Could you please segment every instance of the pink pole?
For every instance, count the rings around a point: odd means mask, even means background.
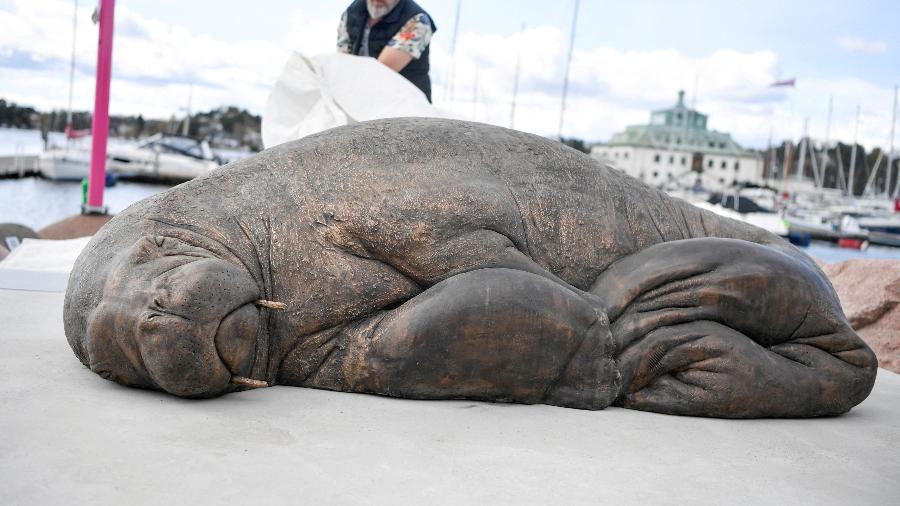
[[[85,211],[97,213],[105,212],[103,205],[103,195],[105,184],[107,142],[109,126],[109,105],[112,59],[114,9],[115,0],[100,0],[99,19],[99,34],[94,113],[92,123],[92,148],[87,205]]]

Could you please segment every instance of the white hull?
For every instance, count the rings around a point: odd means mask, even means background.
[[[146,139],[136,145],[122,145],[111,147],[108,151],[108,171],[125,175],[147,177],[157,179],[166,179],[189,180],[203,175],[219,166],[206,142],[175,136],[165,136],[157,134]]]
[[[138,176],[162,179],[175,179],[188,180],[201,176],[218,167],[216,162],[209,160],[199,160],[176,154],[160,153],[132,148],[121,148],[110,152],[108,158],[108,171],[130,176]]]
[[[712,204],[705,202],[690,202],[695,206],[712,212],[719,215],[756,226],[777,235],[784,237],[788,236],[788,230],[781,215],[776,213],[740,213],[731,209],[725,208],[717,204]]]
[[[211,159],[211,153],[202,153],[208,158],[192,156],[175,152],[166,152],[164,147],[158,147],[153,144],[154,138],[150,138],[141,145],[117,144],[109,145],[107,156],[107,173],[155,179],[189,180],[203,175],[219,166],[217,162]],[[47,178],[53,180],[81,180],[89,176],[90,168],[90,149],[69,149],[48,151],[40,155],[39,170]]]
[[[39,158],[39,168],[41,173],[50,180],[75,180],[79,181],[88,176],[90,167],[90,151],[53,151],[42,153]]]

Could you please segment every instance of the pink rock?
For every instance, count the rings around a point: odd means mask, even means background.
[[[854,259],[838,263],[822,265],[823,270],[831,281],[841,301],[845,314],[853,327],[874,351],[878,357],[880,367],[900,373],[900,260],[874,260]]]

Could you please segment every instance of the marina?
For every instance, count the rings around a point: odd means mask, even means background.
[[[116,177],[164,182],[182,182],[200,176],[217,167],[253,155],[249,150],[223,149],[212,149],[207,141],[172,135],[156,134],[140,140],[110,138],[107,157],[107,171]],[[37,175],[50,180],[79,182],[89,176],[90,156],[90,136],[74,140],[66,139],[64,134],[51,135],[45,150],[38,130],[0,128],[0,177],[14,178]]]
[[[709,116],[685,105],[685,91],[679,91],[677,103],[671,108],[653,111],[647,124],[630,126],[615,135],[608,142],[595,144],[590,151],[594,158],[639,180],[714,213],[749,223],[786,238],[797,246],[807,246],[813,240],[834,242],[838,247],[864,250],[871,245],[900,248],[900,169],[895,170],[897,158],[893,150],[893,125],[887,156],[880,150],[872,166],[854,173],[858,156],[856,143],[850,152],[850,172],[845,175],[843,168],[843,154],[838,145],[832,149],[826,140],[817,151],[812,140],[804,137],[795,153],[792,141],[786,141],[781,158],[771,146],[767,153],[744,149],[727,133],[708,129]],[[854,174],[865,178],[866,184],[858,196],[854,189]],[[896,88],[892,122],[896,122]]]
[[[809,185],[786,200],[775,189],[734,187],[720,192],[677,186],[669,186],[669,193],[709,211],[756,225],[786,238],[794,237],[795,243],[822,260],[857,258],[900,258],[900,214],[892,208],[893,202],[883,198],[851,198],[831,189],[817,190]],[[0,128],[0,170],[9,167],[0,183],[0,222],[21,223],[36,230],[77,213],[83,202],[82,179],[86,178],[90,152],[85,147],[89,139],[78,139],[71,150],[65,150],[65,135],[51,135],[52,152],[43,152],[40,131]],[[107,188],[106,196],[109,212],[114,213],[147,196],[163,191],[178,182],[190,179],[227,162],[249,156],[248,152],[232,150],[213,150],[198,141],[170,137],[154,136],[142,142],[110,139],[109,168],[116,184]],[[71,174],[46,174],[48,153],[56,154],[56,162],[71,157],[74,161]],[[841,238],[860,239],[859,243],[839,245]],[[169,161],[164,170],[159,170],[159,159]]]

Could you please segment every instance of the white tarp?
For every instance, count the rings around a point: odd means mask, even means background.
[[[262,136],[265,147],[270,147],[334,127],[362,121],[393,117],[451,117],[446,113],[436,108],[428,102],[424,94],[406,79],[374,59],[337,53],[308,57],[295,52],[290,57],[269,96],[262,122]]]

